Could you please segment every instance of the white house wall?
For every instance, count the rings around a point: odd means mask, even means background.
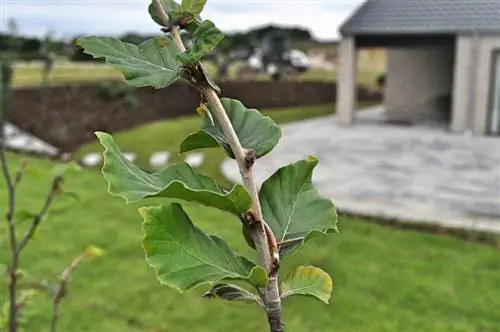
[[[428,45],[420,46],[389,48],[388,52],[385,97],[386,115],[388,119],[399,120],[434,120],[440,117],[437,99],[444,95],[451,95],[453,80],[453,67],[454,53],[453,46]]]
[[[476,93],[474,115],[475,113],[473,126],[474,130],[477,134],[483,134],[487,132],[487,126],[489,113],[490,89],[490,85],[492,80],[491,73],[491,68],[493,61],[493,54],[495,50],[500,50],[500,36],[484,36],[480,38],[478,60]]]
[[[470,82],[470,77],[471,65],[473,56],[472,51],[472,37],[457,36],[455,53],[456,52],[455,58],[453,92],[451,131],[458,133],[464,132],[468,127],[468,118]]]
[[[477,43],[472,36],[457,36],[457,48],[456,52],[457,60],[455,68],[456,74],[454,86],[454,120],[452,124],[452,130],[456,132],[462,132],[471,127],[473,132],[478,135],[482,135],[487,133],[487,126],[489,114],[490,86],[492,80],[491,73],[491,68],[493,61],[492,57],[495,50],[500,50],[500,36],[489,35],[477,37]],[[470,67],[474,58],[473,55],[474,46],[477,46],[477,66],[474,71],[471,82]],[[471,87],[474,94],[472,98],[471,123],[469,123],[470,93]]]

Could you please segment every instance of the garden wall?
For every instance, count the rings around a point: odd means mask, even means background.
[[[103,98],[103,89],[101,84],[88,84],[53,87],[48,92],[45,107],[39,89],[15,89],[11,111],[11,121],[20,128],[41,138],[66,152],[72,151],[82,144],[95,139],[93,134],[96,130],[114,132],[131,128],[152,121],[194,114],[200,98],[197,90],[186,84],[178,83],[166,89],[139,88],[132,91],[137,104],[135,108],[127,107],[123,99]],[[288,107],[330,103],[334,103],[336,99],[336,88],[335,83],[285,81],[279,82],[230,81],[219,83],[225,97],[240,99],[248,107],[255,108]],[[367,89],[359,88],[359,100],[380,100],[380,95],[371,93]]]

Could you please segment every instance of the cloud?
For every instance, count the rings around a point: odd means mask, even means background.
[[[14,18],[18,23],[22,33],[33,35],[42,35],[49,30],[57,31],[57,36],[69,36],[81,34],[108,34],[119,35],[127,31],[135,31],[143,33],[155,33],[159,31],[157,25],[151,21],[147,12],[148,0],[0,0],[0,25],[2,30],[6,29],[8,18]],[[253,27],[265,25],[270,23],[288,26],[298,26],[310,29],[314,36],[320,39],[330,39],[337,38],[338,26],[362,0],[339,0],[335,1],[323,0],[257,0],[247,1],[225,0],[209,0],[202,17],[213,20],[221,30],[229,32],[247,30]]]

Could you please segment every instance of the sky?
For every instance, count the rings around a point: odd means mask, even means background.
[[[150,18],[147,10],[150,0],[0,0],[0,31],[6,31],[9,18],[15,19],[22,34],[41,36],[50,30],[55,32],[55,37],[66,38],[77,35],[103,34],[112,35],[120,35],[129,31],[154,34],[159,32],[158,27]],[[202,18],[211,20],[224,32],[246,31],[252,28],[273,23],[278,25],[304,27],[309,29],[315,38],[319,40],[330,40],[338,38],[338,27],[363,0],[208,0]]]

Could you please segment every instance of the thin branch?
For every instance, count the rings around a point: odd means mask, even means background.
[[[260,262],[269,272],[273,263],[273,259],[272,255],[278,253],[275,251],[271,252],[273,248],[269,248],[268,235],[271,236],[270,243],[276,242],[271,231],[266,231],[268,228],[263,220],[257,189],[254,182],[252,169],[253,161],[249,162],[245,149],[243,148],[218,96],[215,91],[207,87],[202,89],[203,94],[212,108],[213,115],[217,120],[221,127],[222,131],[226,137],[237,162],[243,181],[245,187],[252,197],[252,206],[251,213],[246,215],[246,219],[250,225],[250,230],[254,229],[253,234],[253,239],[260,258]]]
[[[17,187],[18,183],[19,184],[23,177],[25,168],[26,168],[27,163],[24,159],[24,161],[22,161],[14,177],[13,184],[14,187]]]
[[[263,220],[258,193],[253,176],[252,168],[255,161],[255,154],[243,148],[218,96],[216,92],[209,87],[204,87],[200,90],[212,108],[213,115],[221,126],[222,131],[226,137],[237,162],[243,182],[245,187],[252,197],[252,207],[250,212],[245,214],[245,219],[249,221],[249,229],[259,257],[259,263],[266,268],[269,274],[269,284],[262,297],[265,307],[271,332],[280,332],[284,331],[281,315],[281,300],[279,294],[277,275],[279,264],[279,254],[275,237],[268,225]]]
[[[75,258],[72,262],[62,273],[53,298],[53,306],[51,322],[50,332],[56,332],[57,325],[59,318],[59,309],[61,300],[64,298],[67,292],[67,285],[71,274],[82,261],[86,255],[82,254]]]
[[[17,303],[17,288],[18,276],[17,272],[19,265],[19,253],[16,235],[14,218],[15,210],[15,187],[9,172],[5,154],[5,147],[2,140],[0,144],[0,160],[3,176],[7,185],[8,197],[8,211],[6,215],[11,253],[11,263],[9,269],[9,319],[9,332],[17,332],[17,314],[18,310]],[[0,122],[1,130],[3,131],[4,123],[3,121]]]
[[[5,134],[6,116],[10,91],[9,84],[10,84],[9,69],[7,64],[2,64],[1,73],[1,81],[2,83],[0,99],[0,161],[2,173],[7,187],[8,197],[8,210],[6,216],[8,227],[9,238],[11,253],[11,263],[9,267],[9,309],[8,320],[9,332],[17,332],[17,288],[18,276],[17,272],[19,265],[19,253],[16,235],[14,215],[15,215],[15,186],[9,170],[6,158],[5,147],[6,141]],[[7,77],[2,76],[7,75]]]
[[[62,177],[58,176],[53,179],[52,186],[39,213],[35,216],[32,222],[31,226],[25,234],[22,240],[19,245],[19,251],[21,251],[29,242],[33,236],[43,218],[46,214],[55,197],[59,193],[60,185],[62,182]]]

